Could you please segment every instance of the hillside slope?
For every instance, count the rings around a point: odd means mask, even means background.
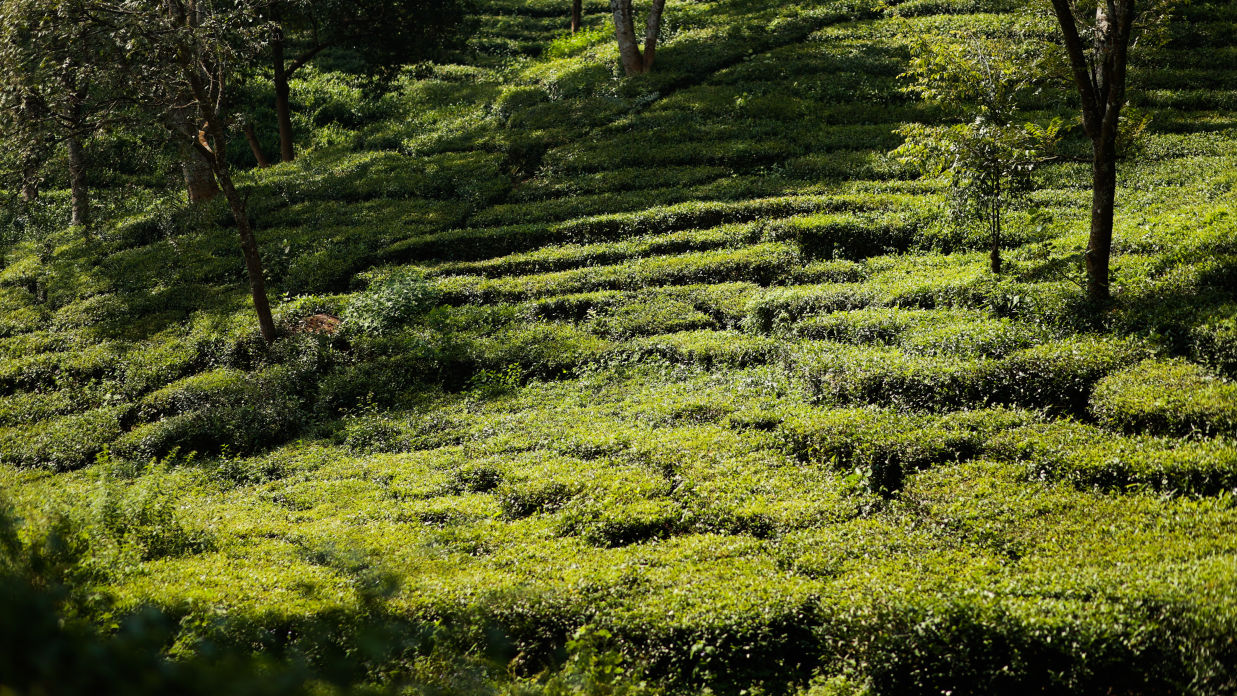
[[[490,0],[466,64],[411,68],[381,100],[362,100],[363,84],[341,73],[311,72],[293,87],[310,150],[296,162],[248,173],[244,181],[285,336],[268,350],[257,336],[225,207],[190,210],[171,196],[140,190],[90,241],[69,234],[13,246],[0,278],[0,483],[33,528],[56,510],[76,521],[91,540],[82,562],[117,614],[152,605],[180,620],[174,652],[212,641],[316,659],[352,655],[350,678],[475,693],[560,663],[563,646],[583,625],[660,691],[851,693],[1233,693],[1237,684],[1237,221],[1237,50],[1233,7],[1199,2],[1184,11],[1166,49],[1139,66],[1133,105],[1152,117],[1145,143],[1121,164],[1113,309],[1097,315],[1083,304],[1078,271],[1090,199],[1080,134],[1067,136],[1062,160],[1044,168],[1033,208],[1011,216],[1005,275],[989,273],[983,238],[946,224],[943,188],[890,157],[899,125],[942,117],[898,90],[912,36],[1007,29],[1015,3],[988,0],[845,1],[803,5],[746,0],[668,3],[666,40],[652,75],[619,80],[603,4],[586,3],[586,31],[564,37],[561,2]],[[445,636],[431,648],[420,638],[433,626]]]

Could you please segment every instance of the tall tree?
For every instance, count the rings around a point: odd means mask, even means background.
[[[571,7],[571,20],[570,29],[573,34],[580,30],[582,21],[582,0],[572,0]]]
[[[62,144],[66,148],[71,196],[71,226],[89,226],[91,205],[88,187],[84,144],[93,133],[116,124],[123,116],[128,102],[119,82],[121,74],[107,68],[116,61],[120,48],[109,28],[87,21],[90,0],[1,0],[0,5],[0,131],[7,146],[20,151],[24,199],[37,196],[38,164],[52,148]]]
[[[101,5],[94,17],[111,28],[129,50],[123,69],[137,76],[131,88],[148,109],[160,112],[178,140],[208,166],[215,183],[226,198],[236,226],[261,333],[266,342],[275,340],[275,329],[266,292],[259,251],[245,201],[236,189],[226,155],[232,86],[240,71],[254,64],[261,50],[266,30],[256,0],[115,0],[113,4]]]
[[[1131,40],[1139,13],[1139,0],[1051,0],[1053,10],[1060,26],[1073,80],[1081,101],[1083,127],[1092,144],[1092,199],[1090,232],[1085,258],[1088,298],[1095,303],[1106,303],[1110,298],[1110,262],[1116,189],[1117,146],[1121,115],[1126,101],[1127,66]]]
[[[665,0],[654,0],[647,18],[643,51],[639,46],[636,36],[632,0],[610,0],[610,4],[621,61],[626,74],[629,76],[648,73],[653,65]]]
[[[359,53],[380,72],[401,65],[438,56],[445,49],[455,46],[464,28],[465,9],[462,0],[268,0],[263,11],[271,22],[270,53],[272,61],[276,113],[280,142],[280,159],[285,162],[294,160],[295,152],[292,124],[289,82],[295,73],[328,48],[346,48]]]

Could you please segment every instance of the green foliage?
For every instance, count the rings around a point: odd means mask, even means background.
[[[958,110],[961,105],[975,105],[962,110],[969,122],[948,126],[909,124],[897,130],[906,140],[892,154],[907,162],[915,163],[926,176],[949,175],[953,215],[962,225],[979,221],[991,236],[993,272],[1000,272],[999,250],[1002,244],[1002,214],[1033,185],[1032,172],[1046,160],[1060,135],[1061,121],[1017,123],[1019,103],[1044,79],[1046,49],[1022,39],[1019,44],[1006,37],[996,38],[961,35],[950,41],[924,38],[916,45],[910,67],[902,77],[910,83],[904,90],[924,99]]]
[[[121,433],[121,422],[128,409],[124,407],[106,407],[37,422],[25,428],[6,428],[0,431],[0,449],[5,464],[24,467],[45,467],[54,471],[62,471],[79,468],[91,462],[101,450]]]
[[[343,317],[346,327],[361,335],[378,336],[397,330],[428,311],[437,303],[439,295],[416,269],[396,269],[374,278],[366,292],[354,297],[345,309]]]
[[[1192,364],[1184,362],[1144,361],[1126,371],[1108,377],[1098,383],[1091,397],[1091,410],[1101,423],[1119,430],[1159,435],[1222,435],[1231,437],[1237,434],[1237,386]]]
[[[474,11],[479,33],[446,64],[417,64],[392,75],[380,97],[349,51],[326,50],[291,81],[299,160],[235,175],[252,214],[281,335],[270,347],[256,333],[226,202],[184,206],[171,151],[136,167],[126,152],[166,138],[146,131],[89,139],[99,223],[91,240],[65,230],[64,156],[49,159],[39,204],[2,213],[0,305],[0,485],[24,523],[0,529],[0,691],[180,693],[813,693],[1227,693],[1233,691],[1237,534],[1229,382],[1233,376],[1232,102],[1227,7],[1196,3],[1167,50],[1132,68],[1152,89],[1130,96],[1148,120],[1142,146],[1123,161],[1111,311],[1091,312],[1077,287],[1088,209],[1084,140],[1064,131],[1060,159],[1037,164],[1023,208],[1002,213],[1003,276],[986,272],[986,233],[954,228],[939,213],[951,187],[888,154],[902,126],[974,124],[982,90],[949,100],[911,98],[896,77],[920,64],[939,76],[967,63],[953,39],[921,52],[918,37],[973,37],[976,45],[1048,37],[1042,22],[1025,31],[1005,1],[671,4],[654,74],[618,81],[605,2],[585,2],[585,31],[565,37],[566,6],[550,0],[483,0]],[[269,78],[250,74],[237,101],[270,152]],[[1028,84],[1011,125],[1050,122],[1052,103]],[[236,136],[230,162],[250,161]]]

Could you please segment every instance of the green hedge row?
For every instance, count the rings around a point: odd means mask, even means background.
[[[486,279],[473,276],[455,276],[438,279],[437,284],[446,302],[455,304],[512,301],[606,289],[635,289],[659,285],[687,285],[705,282],[719,283],[744,281],[767,285],[792,274],[802,263],[796,249],[785,244],[767,243],[739,248],[650,257],[609,266],[597,266],[544,274],[493,279]]]
[[[748,222],[822,211],[869,210],[893,206],[910,197],[856,195],[852,196],[787,196],[732,202],[690,202],[636,212],[602,215],[546,225],[527,224],[506,227],[454,230],[412,238],[392,245],[381,253],[389,262],[402,262],[435,258],[445,260],[479,260],[532,249],[551,243],[604,241],[616,237],[716,227],[728,223]]]
[[[431,268],[431,275],[469,274],[490,277],[507,276],[568,270],[580,267],[615,263],[634,258],[656,255],[709,250],[725,247],[737,247],[758,241],[760,234],[759,228],[751,224],[737,224],[702,230],[687,230],[657,235],[648,235],[618,242],[604,242],[585,245],[567,245],[543,247],[539,250],[479,261],[445,263]]]
[[[726,283],[659,287],[627,292],[610,290],[562,295],[525,302],[520,307],[521,314],[534,319],[581,321],[594,319],[605,325],[616,312],[623,313],[630,317],[634,325],[644,325],[639,317],[654,314],[666,315],[672,308],[686,303],[695,311],[711,317],[717,324],[734,329],[742,322],[750,298],[759,291],[759,287],[751,283]],[[628,303],[641,306],[628,311],[623,309]],[[623,320],[613,320],[615,329],[625,324]]]
[[[738,368],[767,363],[776,360],[783,350],[781,343],[773,339],[730,331],[693,330],[635,339],[621,345],[617,350],[617,355],[639,359],[654,358],[677,363],[689,363],[707,368],[714,367]]]
[[[1067,481],[1079,487],[1131,492],[1149,490],[1188,495],[1212,495],[1237,488],[1237,447],[1229,440],[1184,441],[1151,437],[1118,437],[1096,427],[1074,422],[1057,422],[1016,428],[992,437],[985,446],[984,456],[1023,464],[1031,477]]]
[[[1091,399],[1091,411],[1102,424],[1118,430],[1171,436],[1204,435],[1237,436],[1237,386],[1191,363],[1180,361],[1147,360],[1119,373],[1108,376],[1097,384]]]
[[[248,454],[285,439],[302,425],[306,417],[307,376],[287,367],[278,366],[254,373],[225,369],[202,373],[182,379],[152,393],[138,404],[138,416],[148,421],[121,435],[112,446],[115,454],[126,459],[143,460],[162,457],[172,452],[214,452],[223,446],[238,454]]]
[[[972,311],[907,309],[895,307],[870,307],[808,317],[782,327],[781,332],[790,336],[855,344],[879,344],[897,346],[909,353],[925,355],[950,355],[980,357],[1001,357],[1015,351],[1027,348],[1046,339],[1049,334],[1041,328],[1003,318],[992,318]]]
[[[42,421],[21,427],[0,429],[0,463],[21,467],[42,467],[57,471],[75,469],[89,462],[123,431],[122,423],[132,408],[128,406],[111,406]]]
[[[511,192],[510,200],[518,202],[526,202],[564,197],[652,189],[660,189],[703,184],[730,175],[731,169],[723,167],[706,167],[687,165],[659,167],[653,170],[643,167],[618,167],[584,175],[556,176],[547,173],[520,184]]]
[[[1147,351],[1130,342],[1081,336],[1049,342],[1013,352],[1001,358],[966,358],[918,356],[895,348],[853,346],[835,343],[804,343],[786,357],[788,368],[800,378],[819,402],[839,404],[856,403],[884,404],[914,409],[945,410],[999,404],[1007,404],[1065,414],[1081,415],[1086,413],[1092,388],[1101,378],[1139,361]]]
[[[969,459],[981,453],[991,437],[1006,430],[1035,422],[1037,418],[1030,413],[997,409],[964,411],[933,417],[870,407],[848,409],[806,410],[790,414],[775,428],[778,441],[786,453],[805,462],[822,462],[845,472],[855,472],[874,492],[889,494],[902,489],[906,475],[933,465]]]

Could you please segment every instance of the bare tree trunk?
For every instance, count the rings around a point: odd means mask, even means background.
[[[1050,0],[1060,25],[1075,84],[1081,97],[1083,126],[1093,145],[1093,190],[1091,224],[1085,260],[1088,299],[1099,306],[1110,301],[1110,266],[1116,186],[1116,145],[1121,112],[1125,102],[1128,50],[1136,15],[1135,0],[1109,0],[1097,6],[1092,46],[1085,47],[1069,0]]]
[[[295,155],[294,151],[293,134],[290,116],[290,89],[288,81],[289,76],[286,70],[282,28],[277,26],[274,37],[271,43],[273,62],[275,101],[275,106],[280,142],[280,155],[282,163],[293,161]]]
[[[582,0],[572,0],[571,11],[571,31],[573,34],[579,31],[581,27],[582,17]]]
[[[632,0],[610,0],[617,42],[619,47],[620,59],[626,75],[630,76],[648,73],[652,66],[656,50],[658,33],[665,0],[654,0],[646,23],[645,44],[642,52],[635,33],[632,4]]]
[[[38,167],[33,157],[26,157],[22,170],[22,175],[20,196],[22,201],[28,203],[37,199],[40,193],[38,175]]]
[[[70,226],[88,227],[90,222],[90,205],[88,189],[85,180],[86,167],[81,144],[76,135],[70,135],[66,140],[68,152],[70,185],[71,193],[71,215]]]
[[[252,124],[246,123],[243,128],[244,133],[259,168],[268,168],[270,164],[261,148]]]
[[[643,53],[643,72],[648,73],[653,65],[656,49],[662,12],[664,8],[665,0],[654,0],[646,24],[646,32]]]
[[[245,263],[251,290],[252,299],[259,322],[259,326],[262,337],[268,344],[275,340],[276,334],[265,286],[263,271],[258,248],[251,224],[248,217],[245,203],[237,191],[231,178],[228,166],[221,156],[215,156],[209,161],[211,166],[227,201],[237,228],[242,253]]]
[[[181,165],[187,191],[189,203],[195,203],[211,200],[217,196],[220,191],[210,164],[204,161],[195,152],[188,152],[182,160]]]
[[[631,0],[610,0],[611,7],[621,62],[625,72],[629,76],[644,73],[644,60],[637,42],[634,30]]]
[[[1111,138],[1101,137],[1100,141],[1093,143],[1093,190],[1090,233],[1085,258],[1088,299],[1102,303],[1110,299],[1109,268],[1113,231],[1116,185],[1116,150],[1114,133]]]
[[[248,275],[254,307],[258,317],[261,335],[267,343],[273,342],[277,336],[266,292],[261,262],[258,248],[244,203],[234,186],[226,165],[216,170],[216,174],[235,220]]]

